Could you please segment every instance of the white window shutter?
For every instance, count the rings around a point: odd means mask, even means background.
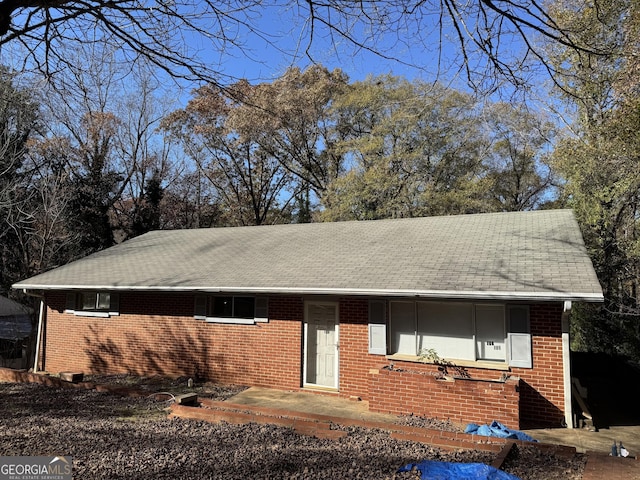
[[[75,292],[71,292],[66,294],[66,298],[65,311],[74,311],[76,307],[76,294]]]
[[[268,297],[255,297],[255,312],[254,316],[256,322],[268,322]]]
[[[383,301],[374,300],[369,302],[369,323],[368,327],[369,347],[369,353],[377,355],[386,355],[387,351],[386,317],[386,303]]]
[[[379,355],[386,355],[386,325],[380,324],[369,324],[369,353]]]
[[[510,306],[508,310],[509,314],[509,330],[508,337],[509,359],[509,365],[513,367],[528,368],[533,368],[532,356],[532,340],[530,330],[529,310],[527,306]]]
[[[509,353],[509,365],[513,367],[532,368],[532,357],[531,336],[530,334],[516,333],[508,333]]]
[[[205,320],[207,311],[207,296],[196,296],[194,304],[194,318],[201,320]]]

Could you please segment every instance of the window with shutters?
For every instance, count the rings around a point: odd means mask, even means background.
[[[84,291],[80,292],[71,292],[67,293],[65,312],[80,316],[107,317],[119,315],[119,294],[113,292],[103,291]]]
[[[441,358],[455,362],[482,362],[486,364],[505,365],[532,368],[531,337],[529,331],[529,311],[527,306],[482,303],[431,301],[394,300],[389,302],[389,341],[388,354],[417,359],[424,351],[434,351]],[[370,329],[370,354],[372,336]]]
[[[263,322],[268,322],[268,298],[264,297],[221,295],[198,295],[195,299],[195,309],[194,318],[214,323],[253,324]]]

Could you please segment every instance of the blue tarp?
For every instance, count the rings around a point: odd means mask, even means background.
[[[420,471],[422,480],[521,480],[517,477],[483,463],[452,463],[426,460],[421,462],[409,464],[399,469],[397,473],[402,472],[410,471],[414,468]]]
[[[513,439],[532,442],[538,442],[534,438],[523,432],[516,430],[510,429],[497,421],[493,421],[490,425],[481,425],[481,426],[472,423],[467,425],[465,429],[465,433],[474,434],[493,437]]]

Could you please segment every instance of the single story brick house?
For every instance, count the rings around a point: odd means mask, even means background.
[[[317,392],[367,400],[372,411],[446,418],[462,423],[500,421],[513,428],[526,428],[573,425],[569,349],[569,318],[572,302],[603,302],[603,294],[571,210],[538,211],[347,222],[200,229],[151,232],[69,264],[15,284],[14,288],[42,297],[39,367],[49,372],[120,373],[193,377],[228,383]],[[428,350],[431,362],[420,355]]]

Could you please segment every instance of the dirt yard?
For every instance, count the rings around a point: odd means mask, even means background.
[[[339,440],[324,440],[298,435],[288,428],[253,424],[244,425],[212,424],[195,421],[167,418],[166,409],[168,403],[156,400],[152,395],[146,398],[131,398],[81,389],[60,389],[34,384],[0,383],[0,453],[5,456],[70,455],[74,459],[74,479],[367,479],[416,479],[420,476],[415,472],[396,474],[397,469],[406,464],[426,459],[461,462],[478,462],[491,463],[494,454],[470,450],[453,452],[436,449],[424,444],[393,440],[384,431],[349,428],[347,436]],[[578,480],[582,478],[585,460],[581,455],[567,461],[531,448],[521,450],[506,463],[506,470],[524,480]],[[201,393],[223,401],[238,391],[238,387],[201,388]]]

